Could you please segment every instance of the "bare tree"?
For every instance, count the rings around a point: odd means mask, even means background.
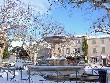
[[[54,34],[58,34],[57,33],[59,34],[62,26],[61,24],[49,23],[44,25],[44,24],[45,23],[41,24],[39,21],[38,16],[37,16],[33,13],[34,9],[31,5],[26,5],[19,0],[4,0],[4,5],[1,6],[0,13],[0,25],[1,29],[7,33],[9,33],[6,35],[14,35],[15,38],[13,39],[18,39],[20,38],[25,39],[26,37],[29,38],[30,36],[30,32],[33,32],[33,31],[28,31],[32,28],[29,28],[34,26],[39,27],[43,27],[41,26],[43,25],[45,34],[49,33],[51,33],[56,30],[58,31],[60,31]],[[48,0],[50,4],[50,8],[49,11],[54,3],[58,4],[59,3],[64,7],[66,8],[67,4],[77,4],[75,5],[79,7],[84,3],[89,2],[93,3],[96,8],[101,7],[107,10],[108,13],[106,17],[110,17],[109,14],[109,8],[104,4],[106,3],[110,3],[110,1],[108,0]],[[52,29],[54,25],[55,28],[57,26],[57,29]],[[34,28],[34,31],[35,33],[35,30],[38,28]],[[60,25],[59,28],[57,25]],[[58,28],[59,30],[57,30]],[[50,29],[50,32],[49,31]]]
[[[29,27],[34,27],[34,26],[38,27],[39,24],[40,26],[40,24],[37,18],[39,17],[37,13],[36,14],[34,7],[33,9],[32,5],[27,4],[29,5],[27,5],[23,3],[19,0],[4,0],[4,4],[1,6],[0,13],[0,27],[2,32],[4,32],[7,36],[11,36],[9,35],[13,36],[14,39],[25,38],[26,38],[27,34],[29,34],[29,29],[32,29]]]
[[[50,36],[57,35],[61,35],[66,34],[64,30],[64,27],[61,23],[57,22],[48,21],[45,26],[46,27],[43,27],[42,37]]]
[[[32,38],[33,39],[35,40],[36,36],[32,34],[36,34],[38,32],[34,32],[39,28],[40,28],[41,24],[40,19],[39,21],[40,14],[36,12],[35,8],[31,5],[29,4],[27,5],[23,3],[19,0],[3,0],[2,3],[3,3],[0,8],[0,35],[2,35],[6,38],[3,39],[6,39],[2,42],[0,43],[5,43],[6,41],[6,44],[4,44],[4,48],[2,49],[0,49],[1,50],[0,57],[0,64],[2,60],[1,61],[3,51],[5,47],[5,45],[8,45],[8,48],[11,44],[9,43],[14,40],[18,40],[23,41],[25,42],[29,40],[30,42]],[[35,27],[34,29],[32,28]],[[2,41],[1,39],[0,41]]]
[[[102,16],[100,17],[96,17],[97,19],[93,21],[93,25],[91,26],[92,32],[100,32],[108,34],[110,34],[110,0],[48,0],[50,4],[50,9],[54,8],[54,4],[60,5],[64,8],[68,10],[70,12],[67,12],[68,14],[73,12],[71,11],[74,11],[74,8],[81,8],[83,11],[83,9],[85,5],[86,4],[90,4],[90,7],[85,9],[85,10],[88,9],[90,10],[85,12],[88,12],[85,14],[92,14],[92,12],[96,11],[94,10],[101,11],[98,9],[105,10],[106,13]],[[92,17],[86,17],[86,19],[88,19],[92,21],[91,18]],[[70,7],[72,9],[69,9]],[[69,5],[69,8],[68,7]]]

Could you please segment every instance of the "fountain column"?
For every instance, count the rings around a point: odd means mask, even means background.
[[[55,57],[56,57],[60,54],[59,51],[58,47],[59,49],[59,44],[55,44],[55,49],[54,54],[55,52]]]
[[[34,65],[36,65],[36,62],[38,53],[36,52],[35,51],[34,58]]]

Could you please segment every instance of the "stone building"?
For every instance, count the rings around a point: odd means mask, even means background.
[[[110,61],[102,61],[105,59],[103,58],[108,58],[108,60],[109,60],[110,50],[110,46],[109,48],[110,44],[110,36],[101,36],[95,37],[97,36],[92,37],[90,36],[86,36],[87,40],[88,48],[88,52],[87,56],[88,58],[88,62],[93,63],[93,64],[98,62],[106,62],[102,64],[104,64],[108,62]],[[82,37],[84,36],[72,36],[74,37],[65,36],[64,39],[65,37],[65,42],[58,43],[54,45],[54,49],[53,47],[51,52],[53,57],[54,56],[65,56],[65,57],[69,56],[76,57],[74,56],[79,56],[83,55],[82,46]],[[74,53],[77,52],[77,54]]]
[[[91,63],[95,63],[104,61],[103,62],[103,64],[106,64],[108,62],[104,59],[107,59],[107,57],[109,61],[109,59],[108,56],[109,58],[110,52],[110,36],[100,36],[98,37],[88,37],[88,54],[89,60],[87,60]]]
[[[68,56],[73,56],[73,58],[76,54],[76,56],[83,55],[82,48],[82,37],[68,37],[66,41],[63,43],[59,45],[61,49],[61,55],[63,55],[67,57]],[[74,53],[77,52],[77,54]]]
[[[74,57],[83,55],[82,48],[82,37],[78,37],[70,36],[72,37],[66,36],[53,36],[49,37],[46,37],[45,39],[49,44],[50,42],[52,46],[51,47],[51,57],[54,57],[58,59],[59,57],[59,60],[62,56],[66,58],[67,57],[69,56]]]

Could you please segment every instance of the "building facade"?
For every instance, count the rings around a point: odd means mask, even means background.
[[[82,37],[76,37],[78,38],[74,37],[70,37],[69,39],[68,37],[66,42],[61,44],[61,48],[62,52],[61,54],[67,56],[65,57],[70,56],[74,56],[72,57],[77,56],[78,56],[83,54],[82,49]],[[77,52],[77,54],[74,53]]]
[[[109,62],[110,48],[110,37],[108,36],[104,36],[106,37],[95,37],[97,38],[93,37],[95,38],[90,38],[89,36],[88,41],[88,56],[89,60],[88,61],[93,63],[102,62],[102,61],[105,62],[105,63]],[[102,60],[106,59],[106,61],[104,61]],[[108,60],[108,61],[107,62],[107,60]]]
[[[110,36],[107,36],[103,37],[105,36],[95,37],[85,36],[86,39],[87,37],[88,51],[87,58],[89,63],[93,63],[94,64],[98,62],[103,62],[107,63],[109,62],[110,48]],[[82,37],[85,37],[83,36],[77,36],[75,37],[66,37],[66,41],[62,43],[56,44],[54,48],[54,52],[52,52],[52,57],[53,55],[57,56],[60,55],[58,56],[62,56],[62,55],[66,57],[69,56],[75,57],[76,56],[81,56],[83,55],[82,46]],[[105,61],[103,61],[104,58],[108,59]],[[74,53],[77,52],[77,54]]]
[[[54,45],[51,51],[53,57],[54,56],[63,56],[67,57],[68,56],[73,56],[74,58],[76,50],[77,52],[76,56],[81,55],[83,55],[82,48],[82,37],[66,37],[65,40],[65,42],[63,42],[55,44]]]

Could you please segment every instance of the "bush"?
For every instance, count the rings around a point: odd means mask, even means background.
[[[10,57],[10,53],[8,51],[8,47],[5,47],[3,54],[3,58],[5,59]]]

